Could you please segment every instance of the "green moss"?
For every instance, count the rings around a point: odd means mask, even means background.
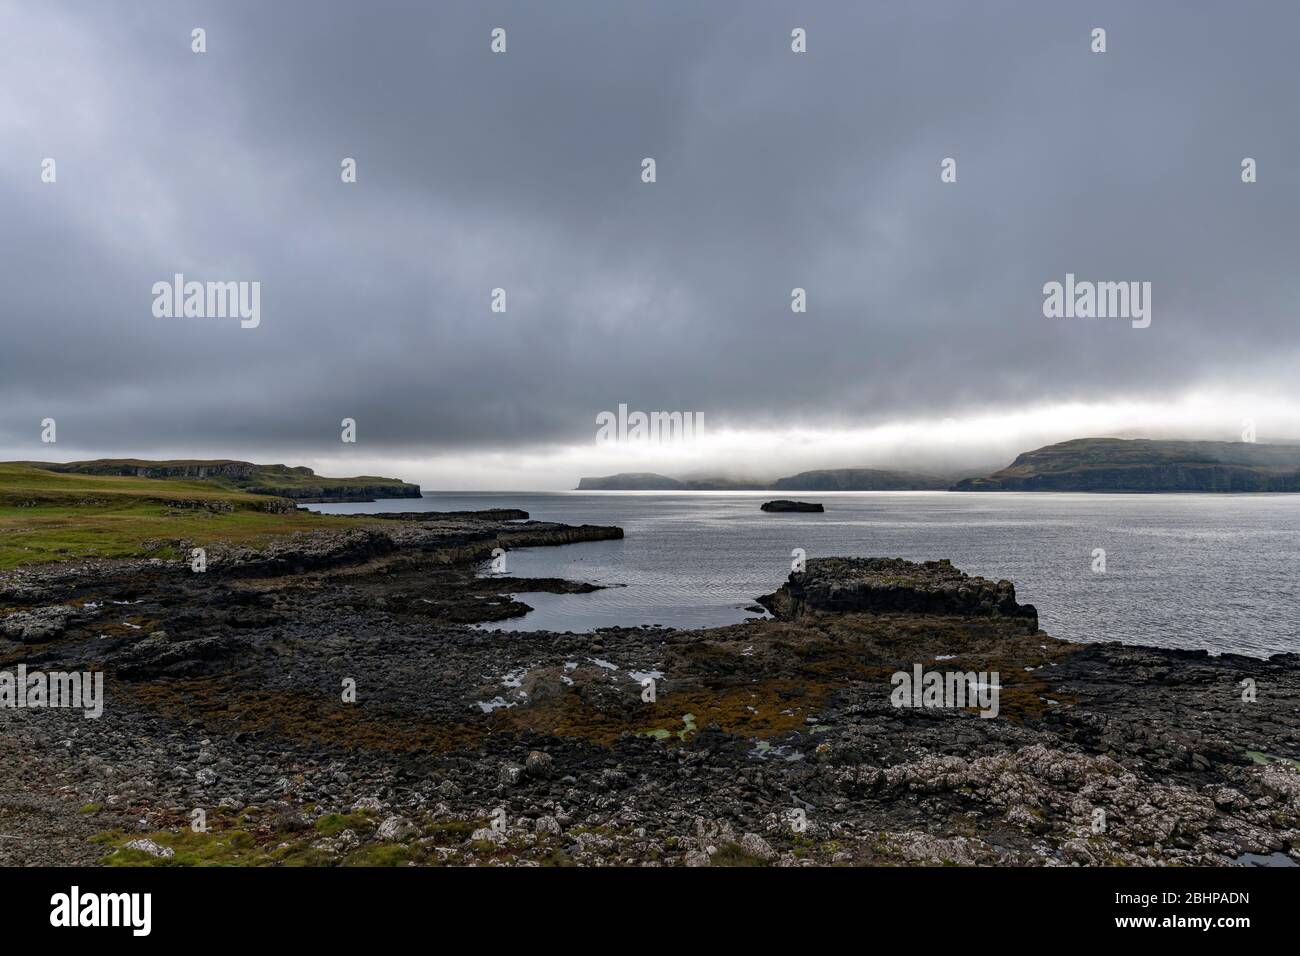
[[[1300,771],[1300,760],[1296,760],[1283,757],[1279,757],[1258,751],[1246,750],[1245,753],[1254,763],[1262,765],[1279,764],[1290,765]]]
[[[92,802],[84,805],[79,809],[79,813],[84,814],[91,814],[99,812],[102,809],[100,804]]]
[[[403,866],[412,860],[412,850],[403,844],[377,844],[359,848],[348,855],[343,865],[353,867],[384,867]]]
[[[682,716],[683,728],[675,732],[664,728],[657,728],[647,731],[643,731],[638,734],[660,740],[665,740],[676,735],[680,740],[685,741],[689,735],[697,731],[694,714],[688,713]]]
[[[371,826],[372,822],[364,810],[347,814],[331,813],[321,816],[315,823],[315,829],[324,836],[334,836],[348,829],[356,830],[365,830]]]
[[[287,867],[318,867],[334,865],[335,857],[326,851],[303,845],[298,845],[275,850],[271,855],[281,865]]]
[[[428,831],[430,837],[435,845],[444,846],[463,842],[469,838],[475,830],[485,825],[485,822],[451,820],[436,822],[429,826]]]

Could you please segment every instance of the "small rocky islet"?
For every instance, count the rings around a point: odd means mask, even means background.
[[[1036,609],[1017,602],[1013,584],[968,576],[946,561],[819,558],[760,601],[774,617],[716,629],[615,628],[589,633],[490,633],[472,625],[526,613],[528,592],[591,590],[595,584],[479,573],[493,551],[622,537],[620,528],[530,522],[522,512],[411,514],[372,526],[299,534],[260,548],[211,548],[205,574],[177,560],[92,560],[26,567],[0,574],[0,669],[106,672],[103,717],[86,720],[78,710],[0,710],[0,864],[495,865],[1226,865],[1249,853],[1283,864],[1300,859],[1300,657],[1289,653],[1265,659],[1106,643],[1064,643],[1039,630]],[[985,720],[974,710],[893,707],[890,676],[917,667],[999,674],[1000,715]]]
[[[762,504],[759,509],[765,512],[795,512],[818,513],[824,512],[823,504],[783,499],[776,499]]]

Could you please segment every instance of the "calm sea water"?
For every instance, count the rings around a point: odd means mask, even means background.
[[[897,556],[915,560],[946,558],[968,573],[1014,581],[1020,601],[1037,605],[1042,627],[1055,636],[1080,641],[1116,641],[1263,656],[1300,647],[1300,495],[1120,495],[909,492],[825,493],[803,497],[825,504],[824,514],[764,514],[758,507],[771,493],[429,493],[422,499],[310,506],[331,513],[518,507],[540,520],[619,525],[627,532],[624,540],[511,551],[506,570],[515,577],[568,577],[616,587],[586,595],[524,594],[534,612],[499,626],[503,630],[583,631],[613,625],[718,626],[753,616],[744,609],[786,580],[794,547],[816,556]],[[1093,550],[1105,549],[1106,573],[1093,572]]]

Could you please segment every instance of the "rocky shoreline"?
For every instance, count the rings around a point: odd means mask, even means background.
[[[497,865],[701,865],[936,864],[1033,865],[1294,863],[1300,856],[1300,656],[1261,659],[1109,644],[1068,644],[1039,631],[1034,608],[1016,603],[1013,585],[966,576],[945,561],[815,560],[763,601],[775,617],[706,631],[619,627],[590,634],[488,633],[471,625],[526,613],[528,592],[591,590],[593,584],[480,573],[494,551],[622,537],[619,528],[547,524],[508,511],[393,517],[366,527],[297,536],[262,549],[212,549],[202,575],[180,561],[101,561],[27,568],[0,574],[0,671],[103,671],[106,703],[98,720],[71,709],[0,709],[0,864]],[[999,715],[985,720],[971,707],[911,708],[891,704],[891,679],[916,667],[998,675]]]

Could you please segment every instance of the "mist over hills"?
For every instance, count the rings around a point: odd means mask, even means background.
[[[892,490],[945,490],[953,484],[951,478],[921,473],[869,468],[845,468],[807,471],[768,482],[707,476],[685,479],[679,479],[655,473],[623,473],[607,476],[580,478],[577,490],[714,491],[869,491]]]
[[[890,469],[852,468],[809,470],[768,482],[706,476],[683,479],[647,472],[581,478],[577,490],[706,491],[893,491],[900,490],[1114,492],[1192,492],[1231,493],[1300,491],[1300,444],[1104,438],[1080,438],[1049,445],[1020,454],[1011,464],[986,476],[960,477]]]

